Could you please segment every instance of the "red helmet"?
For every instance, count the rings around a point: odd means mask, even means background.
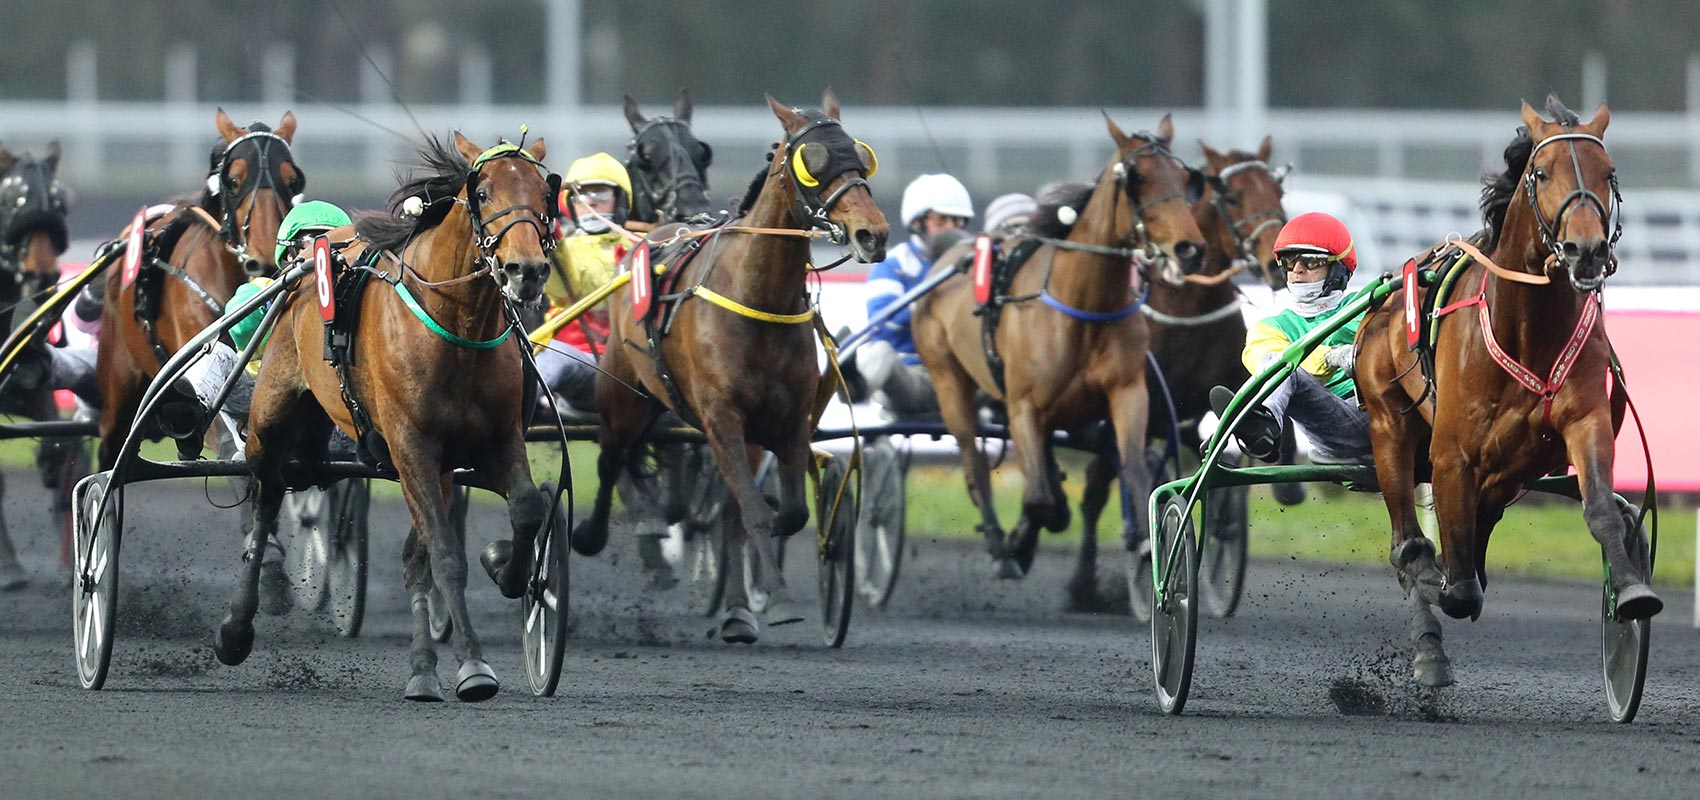
[[[1351,234],[1343,223],[1332,215],[1320,212],[1308,212],[1295,217],[1285,224],[1278,235],[1273,248],[1278,257],[1287,257],[1311,255],[1342,264],[1349,274],[1355,271],[1357,261]]]

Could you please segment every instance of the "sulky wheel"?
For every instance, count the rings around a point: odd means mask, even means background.
[[[442,643],[447,642],[452,632],[452,619],[449,613],[446,601],[440,589],[434,581],[427,594],[427,615],[430,635],[435,642]],[[449,511],[450,519],[457,535],[456,541],[466,542],[466,526],[469,503],[469,491],[465,486],[455,485],[451,491]]]
[[[1207,496],[1205,518],[1206,534],[1200,538],[1200,591],[1205,607],[1212,616],[1220,618],[1230,617],[1235,613],[1242,597],[1247,566],[1248,534],[1248,510],[1249,486],[1237,486],[1212,490]]]
[[[858,506],[853,484],[848,483],[852,478],[842,457],[834,455],[821,467],[817,499],[817,525],[818,585],[822,616],[823,643],[832,648],[841,647],[847,636],[855,595],[853,550]],[[838,500],[835,513],[834,499]]]
[[[715,617],[719,612],[726,585],[727,544],[723,516],[729,492],[717,470],[710,449],[705,445],[691,445],[687,450],[675,479],[687,485],[686,501],[688,505],[683,521],[679,523],[682,534],[682,559],[684,579],[690,584],[691,606],[705,617]]]
[[[553,525],[536,535],[534,545],[531,576],[522,600],[524,652],[528,679],[534,696],[554,696],[558,683],[566,646],[568,616],[569,550],[568,541],[571,524],[560,501],[558,487],[552,482],[546,482],[538,488],[553,507]]]
[[[906,530],[905,469],[899,454],[888,438],[879,438],[863,452],[866,478],[855,538],[855,572],[859,579],[859,593],[870,608],[881,608],[888,601],[897,581],[902,559]]]
[[[368,575],[368,522],[370,499],[370,481],[366,479],[345,479],[326,492],[328,516],[322,519],[319,527],[324,538],[326,607],[333,624],[341,636],[353,638],[359,635],[363,621]]]
[[[286,554],[290,590],[293,596],[295,608],[315,611],[325,606],[327,598],[326,586],[328,537],[323,530],[329,526],[331,492],[316,487],[286,494],[278,522],[277,539]]]
[[[83,688],[94,690],[102,688],[108,673],[114,640],[122,517],[120,488],[109,486],[110,473],[91,474],[78,483],[73,493],[73,558],[72,591],[73,595],[75,654],[79,681]]]
[[[1158,701],[1165,713],[1180,714],[1189,693],[1194,663],[1197,621],[1197,604],[1195,594],[1197,580],[1197,554],[1188,507],[1182,497],[1171,497],[1160,506],[1157,528],[1153,541],[1153,556],[1161,567],[1165,586],[1153,596],[1151,624],[1152,662]]]
[[[1601,649],[1604,684],[1609,713],[1615,722],[1630,723],[1636,715],[1642,696],[1650,641],[1650,619],[1620,621],[1616,617],[1609,573],[1602,590],[1601,635]],[[1640,524],[1632,505],[1626,509],[1627,522],[1631,533],[1627,543],[1629,552],[1636,555],[1640,563],[1648,565],[1647,574],[1651,575],[1650,554],[1645,530]]]

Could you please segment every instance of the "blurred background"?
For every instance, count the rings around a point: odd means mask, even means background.
[[[813,105],[829,84],[843,100],[848,127],[881,154],[878,198],[894,212],[902,188],[914,174],[943,170],[962,177],[979,201],[1061,178],[1089,179],[1110,156],[1099,108],[1129,129],[1149,128],[1173,110],[1180,155],[1197,159],[1200,137],[1216,147],[1253,147],[1266,133],[1275,139],[1275,162],[1295,164],[1293,203],[1347,210],[1371,261],[1390,266],[1447,233],[1476,228],[1476,175],[1495,165],[1518,124],[1518,101],[1554,92],[1586,118],[1602,100],[1614,110],[1609,138],[1628,199],[1618,285],[1700,284],[1700,44],[1700,5],[1688,0],[1429,0],[1173,0],[776,2],[681,2],[677,0],[179,0],[156,2],[10,0],[4,13],[11,35],[0,52],[0,142],[29,149],[57,137],[66,146],[63,173],[81,201],[70,222],[78,240],[113,235],[142,202],[197,188],[205,174],[216,106],[241,123],[298,114],[297,154],[310,177],[309,194],[356,207],[380,206],[420,133],[461,129],[480,143],[517,135],[521,122],[549,140],[552,163],[604,149],[621,156],[630,133],[618,105],[630,93],[649,114],[667,113],[680,88],[693,94],[697,133],[717,149],[711,187],[719,204],[738,192],[780,130],[761,102],[764,91],[790,104]]]

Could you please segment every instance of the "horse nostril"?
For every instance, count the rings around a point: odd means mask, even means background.
[[[873,231],[866,229],[856,230],[853,235],[858,248],[866,253],[874,253],[878,251],[883,251],[882,240]]]
[[[1174,251],[1177,258],[1190,265],[1195,265],[1201,258],[1204,250],[1203,243],[1187,240],[1177,243],[1174,247]]]
[[[1561,257],[1568,263],[1575,263],[1581,258],[1581,248],[1573,241],[1566,241],[1561,244]]]

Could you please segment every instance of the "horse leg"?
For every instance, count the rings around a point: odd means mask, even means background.
[[[1663,602],[1649,585],[1651,579],[1640,543],[1636,542],[1633,558],[1625,544],[1631,530],[1613,495],[1611,479],[1614,459],[1614,435],[1608,418],[1603,414],[1595,414],[1567,427],[1563,432],[1570,462],[1577,468],[1579,486],[1583,498],[1584,516],[1590,531],[1601,546],[1617,601],[1616,615],[1622,619],[1646,619],[1662,611]]]
[[[532,561],[536,539],[549,512],[549,498],[545,498],[533,482],[522,434],[516,431],[504,445],[501,457],[495,462],[506,476],[499,485],[507,501],[512,539],[492,541],[480,554],[480,561],[486,572],[496,584],[505,598],[516,599],[523,596],[532,571]],[[599,485],[598,495],[600,500],[603,487],[611,487],[614,482],[605,478]],[[452,482],[445,482],[445,494],[452,490]],[[458,551],[464,553],[464,541]]]
[[[1135,537],[1126,543],[1131,548],[1149,532],[1147,502],[1152,490],[1151,470],[1146,458],[1149,417],[1149,395],[1142,372],[1136,380],[1115,389],[1109,393],[1110,414],[1121,464],[1121,481],[1132,501],[1131,518]]]
[[[445,700],[437,673],[437,659],[430,631],[428,594],[433,580],[428,546],[421,541],[418,528],[410,528],[404,543],[403,554],[404,582],[411,601],[412,635],[409,660],[412,673],[404,689],[404,699],[422,702],[440,702]]]
[[[977,444],[977,411],[974,401],[975,384],[957,361],[949,360],[941,367],[934,370],[932,375],[943,422],[957,443],[969,495],[981,515],[981,522],[977,527],[984,538],[987,551],[995,561],[1000,560],[1004,552],[1004,535],[991,499],[989,463]],[[1020,577],[1013,574],[1004,577]]]
[[[810,513],[806,487],[809,463],[812,458],[811,439],[806,420],[788,445],[782,446],[776,454],[776,470],[779,483],[779,508],[775,523],[777,536],[789,536],[801,530],[808,522]]]
[[[1086,468],[1084,493],[1081,504],[1082,523],[1081,540],[1074,572],[1067,585],[1070,612],[1094,612],[1102,610],[1103,604],[1097,590],[1097,528],[1100,517],[1109,500],[1111,486],[1116,477],[1112,459],[1101,451],[1093,456]]]
[[[735,410],[722,407],[703,417],[705,437],[713,450],[719,471],[737,505],[743,533],[753,547],[761,568],[760,587],[769,597],[765,615],[769,626],[801,621],[802,617],[791,600],[780,571],[776,545],[773,539],[777,515],[755,482],[754,471],[761,458],[760,449],[746,445],[744,438],[744,418]],[[783,454],[795,466],[795,451]],[[729,578],[736,583],[739,573],[732,573]]]
[[[723,642],[749,644],[757,641],[760,625],[751,609],[746,580],[747,538],[740,522],[739,508],[736,499],[729,499],[722,507],[721,529],[726,553],[721,579],[725,584],[722,606],[720,636]]]
[[[28,583],[28,577],[17,557],[15,548],[3,514],[0,514],[0,591],[12,591],[25,587]],[[3,504],[5,488],[4,476],[0,476],[0,504]]]
[[[1055,465],[1049,454],[1047,431],[1042,428],[1037,410],[1029,401],[1011,403],[1009,418],[1011,442],[1016,450],[1016,461],[1025,481],[1021,515],[1006,544],[1004,559],[999,565],[999,577],[1022,578],[1030,569],[1036,553],[1039,528],[1054,516],[1056,504],[1065,505],[1056,487]]]
[[[257,473],[254,483],[256,497],[253,506],[252,524],[245,538],[242,556],[242,570],[227,611],[215,635],[215,653],[221,662],[230,666],[241,664],[250,654],[254,637],[253,619],[259,607],[258,585],[265,543],[275,532],[278,514],[285,496],[285,487],[280,475],[273,472],[262,477]]]

